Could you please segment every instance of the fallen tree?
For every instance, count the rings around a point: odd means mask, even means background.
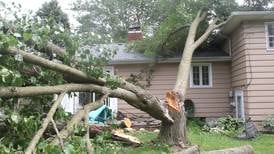
[[[53,86],[40,86],[14,87],[0,87],[0,97],[6,98],[15,97],[21,97],[42,95],[49,94],[59,94],[65,92],[79,92],[83,91],[88,92],[94,91],[106,95],[119,98],[124,100],[131,105],[147,113],[157,119],[162,121],[161,128],[159,135],[159,140],[170,145],[178,145],[183,148],[187,146],[188,142],[186,136],[186,120],[184,107],[184,103],[188,82],[188,76],[192,59],[193,52],[208,38],[212,31],[222,26],[224,22],[219,23],[219,19],[216,18],[210,22],[208,27],[204,33],[198,38],[196,38],[197,29],[201,22],[205,20],[208,14],[208,9],[202,9],[197,14],[190,26],[183,53],[178,70],[176,82],[174,89],[167,94],[167,101],[162,101],[148,91],[122,79],[119,81],[119,85],[115,88],[109,88],[105,78],[98,78],[91,76],[84,72],[64,64],[54,62],[47,59],[16,48],[11,47],[0,51],[0,54],[7,54],[13,56],[21,55],[24,62],[40,66],[40,67],[49,69],[72,78],[74,83],[70,84],[57,85]],[[84,109],[75,114],[74,116],[64,129],[59,133],[62,138],[66,138],[71,134],[73,127],[85,117],[87,112],[101,105],[102,99],[100,102],[93,104],[89,104],[90,106],[85,106]],[[46,47],[50,51],[56,53],[60,56],[64,56],[65,50],[51,43],[47,43]],[[32,151],[34,144],[31,144],[31,150],[27,149],[27,151]],[[53,142],[54,144],[58,143],[58,137]],[[42,126],[43,131],[45,126]]]

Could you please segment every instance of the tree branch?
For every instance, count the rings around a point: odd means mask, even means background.
[[[200,9],[195,18],[191,24],[188,34],[185,47],[186,48],[190,46],[194,43],[198,27],[201,21],[202,21],[206,18],[207,14],[207,9]]]
[[[161,51],[163,51],[165,46],[166,46],[167,43],[171,36],[172,36],[178,32],[186,28],[190,27],[190,26],[188,23],[187,25],[183,25],[179,27],[170,33],[168,35],[161,45]]]
[[[85,112],[85,116],[84,114],[85,118],[84,117],[85,121],[84,119],[85,122],[86,132],[85,136],[87,151],[88,154],[93,154],[93,150],[92,145],[90,141],[90,137],[89,132],[90,134],[89,127],[89,112],[90,112],[87,108],[86,106],[84,109]]]
[[[70,67],[66,65],[53,62],[46,59],[26,52],[15,48],[11,48],[9,49],[4,51],[0,51],[0,53],[7,53],[12,55],[21,54],[23,57],[24,61],[44,67],[67,75],[72,77],[76,79],[76,81],[88,83],[92,83],[100,85],[105,85],[106,81],[103,79],[96,79],[87,75],[87,74],[74,68]],[[165,121],[168,123],[173,123],[172,119],[169,115],[166,109],[165,104],[164,102],[159,100],[158,98],[154,96],[149,92],[124,80],[121,80],[120,88],[133,92],[139,99],[142,103],[144,105],[140,106],[136,106],[136,104],[133,106],[149,114],[153,117],[160,120]],[[129,103],[133,104],[133,103],[126,101]],[[139,105],[141,105],[140,102]]]
[[[85,109],[91,111],[91,110],[95,110],[102,106],[103,105],[103,101],[106,99],[107,95],[105,95],[100,98],[100,99],[95,102],[91,102],[91,103],[85,105],[82,110],[79,110],[72,118],[68,123],[66,127],[61,131],[60,130],[60,135],[62,138],[66,138],[70,136],[72,134],[73,130],[78,123],[84,118],[86,114],[85,113]],[[56,145],[58,144],[58,139],[56,136],[55,139],[50,143]]]
[[[57,63],[35,55],[15,48],[8,48],[10,49],[0,51],[1,54],[9,54],[14,55],[18,54],[22,55],[24,61],[30,63],[41,66],[42,67],[50,69],[61,73],[66,74],[70,76],[75,76],[79,80],[82,82],[91,83],[95,83],[101,85],[105,84],[105,82],[99,79],[95,79],[95,78],[89,76],[85,73],[76,69],[63,64]]]
[[[66,50],[56,45],[51,42],[48,42],[45,47],[48,52],[54,53],[59,56],[63,58],[64,58],[64,57],[66,54]]]
[[[129,91],[119,88],[113,90],[109,88],[102,86],[91,84],[62,84],[64,85],[48,86],[39,86],[19,87],[0,87],[0,97],[6,98],[15,97],[23,97],[41,95],[51,94],[55,94],[65,92],[96,92],[105,94],[108,93],[113,97],[120,98],[126,101],[130,102],[130,104],[136,107],[138,107],[138,105],[139,101],[141,103],[140,99],[133,93]]]
[[[64,143],[62,137],[61,137],[55,122],[53,118],[51,117],[50,119],[52,124],[53,124],[54,129],[56,133],[57,138],[58,136],[60,146],[64,154],[65,152]]]
[[[62,101],[65,94],[66,93],[62,93],[54,103],[48,113],[46,118],[44,119],[42,124],[42,128],[41,128],[37,131],[35,135],[32,139],[32,140],[27,148],[25,152],[25,154],[32,154],[33,151],[35,151],[35,147],[36,145],[39,141],[47,127],[49,123],[51,118],[52,118],[58,107],[61,102]]]
[[[209,25],[204,34],[194,42],[194,48],[196,48],[200,46],[209,36],[212,32],[214,30],[224,25],[226,22],[223,22],[219,24],[215,24],[220,20],[217,18],[215,18]]]

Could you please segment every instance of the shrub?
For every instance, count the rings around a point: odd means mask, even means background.
[[[265,120],[263,120],[262,124],[263,122],[263,127],[271,131],[272,132],[274,132],[274,115],[272,115],[268,116]]]
[[[217,125],[223,129],[221,130],[228,131],[235,131],[239,129],[242,125],[241,125],[242,123],[238,121],[239,120],[230,116],[226,116],[228,117],[223,117],[218,119]]]
[[[206,131],[214,133],[218,133],[225,134],[225,135],[233,137],[238,134],[238,133],[243,131],[243,123],[241,122],[237,119],[230,116],[226,116],[228,117],[222,117],[217,120],[217,125],[214,127],[210,127],[207,125],[206,124],[203,128],[204,131]]]

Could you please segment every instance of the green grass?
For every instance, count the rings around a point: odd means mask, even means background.
[[[221,149],[226,148],[236,147],[238,146],[250,144],[254,149],[256,154],[272,154],[274,151],[274,135],[266,134],[259,134],[255,139],[249,140],[241,140],[234,138],[229,137],[224,135],[205,132],[200,130],[200,128],[194,124],[189,124],[188,131],[188,138],[192,144],[194,144],[199,145],[200,149],[205,151]]]
[[[197,124],[189,123],[188,126],[188,137],[189,141],[193,144],[199,145],[202,151],[207,151],[220,149],[227,148],[235,147],[248,144],[252,146],[254,149],[256,154],[273,154],[274,152],[274,135],[266,134],[259,134],[258,137],[252,140],[241,140],[223,135],[219,134],[215,134],[202,131],[201,130]],[[133,135],[137,137],[144,143],[142,146],[138,147],[125,147],[123,151],[126,153],[139,154],[149,154],[168,153],[170,149],[165,145],[161,144],[155,144],[151,143],[151,140],[155,140],[157,138],[157,134],[152,132],[144,131],[146,132],[137,132],[133,134]]]
[[[255,139],[247,141],[235,139],[233,138],[218,134],[213,134],[204,132],[192,131],[188,131],[188,137],[192,144],[198,144],[201,149],[205,151],[221,149],[226,148],[235,147],[248,144],[252,146],[257,154],[272,154],[274,150],[274,135],[261,134]]]

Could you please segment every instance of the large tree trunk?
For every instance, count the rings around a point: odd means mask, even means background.
[[[176,104],[174,105],[178,107],[177,111],[173,108],[169,107],[169,114],[175,122],[172,124],[167,124],[163,121],[161,127],[159,136],[160,140],[165,141],[171,145],[178,145],[184,148],[187,144],[186,127],[186,119],[184,105],[185,98],[188,85],[188,79],[191,66],[192,57],[194,50],[200,46],[208,37],[213,30],[224,24],[222,23],[216,26],[217,19],[213,20],[208,27],[204,34],[199,38],[195,40],[198,27],[200,23],[206,18],[207,14],[207,10],[200,10],[191,25],[189,29],[188,36],[185,45],[183,53],[182,58],[179,65],[177,74],[176,83],[171,93],[174,97],[173,100]]]
[[[173,111],[174,112],[170,112],[170,114],[174,121],[174,124],[170,124],[168,123],[162,122],[160,131],[159,138],[161,141],[166,143],[170,145],[177,145],[183,147],[187,144],[186,131],[186,121],[185,116],[183,111],[179,112]]]

